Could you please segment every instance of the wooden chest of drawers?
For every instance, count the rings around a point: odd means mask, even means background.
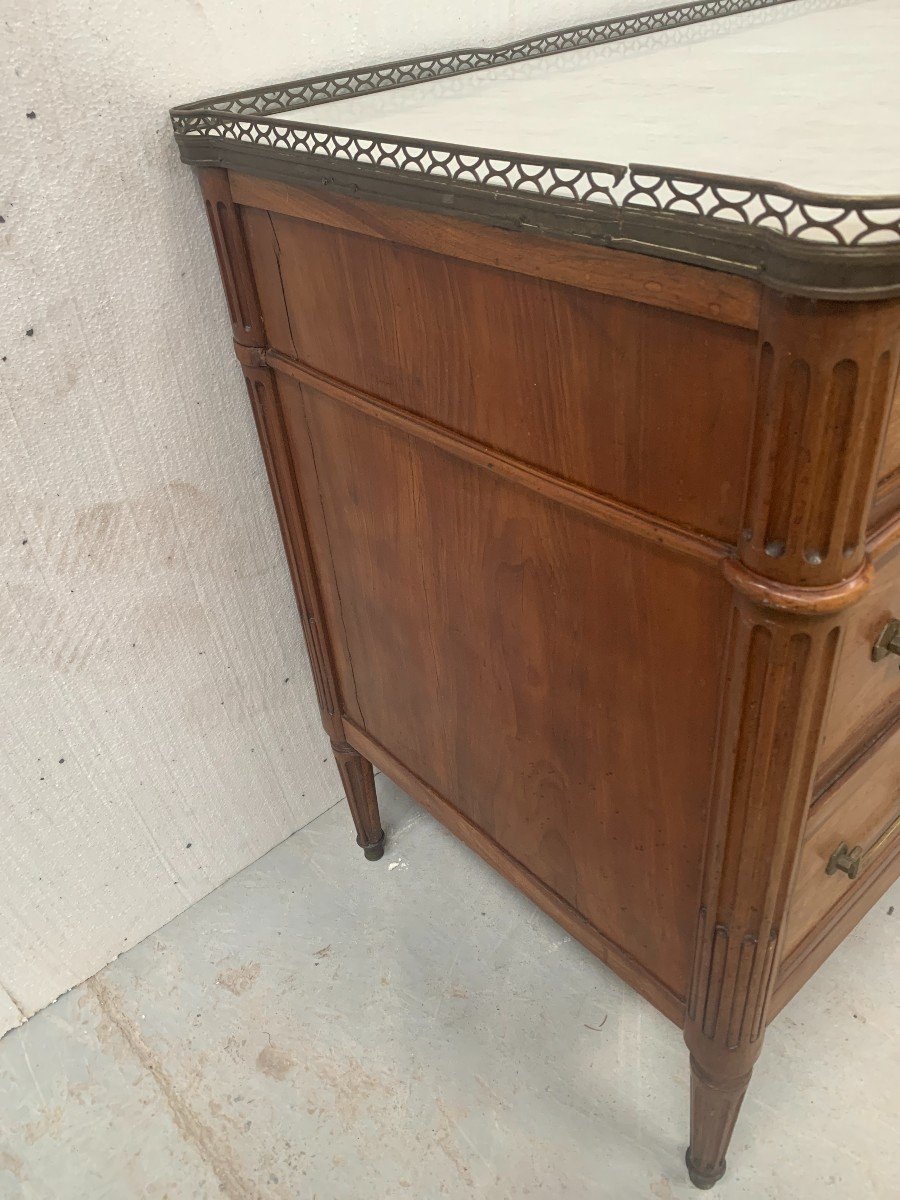
[[[322,711],[366,857],[378,859],[384,843],[371,770],[375,763],[683,1029],[693,1067],[690,1177],[705,1188],[722,1176],[726,1148],[767,1024],[896,876],[900,862],[900,646],[882,633],[900,609],[900,406],[894,402],[900,356],[900,241],[855,249],[761,234],[696,215],[694,243],[678,215],[623,211],[615,238],[603,232],[581,196],[562,208],[538,197],[500,203],[469,184],[405,178],[358,155],[351,172],[331,141],[296,152],[283,125],[261,119],[268,141],[245,145],[250,112],[269,111],[255,93],[175,114],[184,159],[198,166],[232,321],[276,503]],[[331,78],[291,85],[299,94],[339,85]]]

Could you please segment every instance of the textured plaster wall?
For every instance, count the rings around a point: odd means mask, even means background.
[[[0,152],[0,442],[2,453],[0,504],[0,1032],[26,1018],[182,910],[335,801],[341,789],[322,734],[271,503],[193,177],[178,161],[166,116],[169,105],[214,92],[464,43],[495,40],[644,5],[631,2],[505,3],[465,0],[452,4],[202,0],[38,0],[28,5],[2,0],[4,95]]]

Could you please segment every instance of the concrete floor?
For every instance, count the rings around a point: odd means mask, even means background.
[[[382,777],[378,782],[390,849],[380,864],[367,864],[354,844],[346,805],[337,806],[0,1042],[0,1195],[6,1200],[163,1200],[264,1197],[274,1200],[426,1200],[475,1196],[491,1200],[673,1200],[700,1195],[685,1181],[682,1159],[687,1129],[688,1063],[679,1032]],[[729,1175],[714,1193],[721,1200],[894,1199],[900,1192],[900,1052],[896,939],[900,894],[884,899],[772,1028],[733,1143]]]

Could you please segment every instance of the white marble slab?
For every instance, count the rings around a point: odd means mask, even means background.
[[[774,181],[828,194],[871,196],[900,193],[900,3],[896,0],[799,0],[795,3],[673,31],[327,104],[284,114],[283,119],[486,148],[520,154],[625,164],[643,163]],[[614,15],[618,9],[609,5],[602,15]]]

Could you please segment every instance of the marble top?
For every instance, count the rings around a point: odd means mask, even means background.
[[[774,181],[829,195],[900,195],[900,2],[893,0],[798,0],[788,4],[613,43],[284,112],[280,119],[535,156],[619,164],[642,163]],[[629,11],[628,5],[609,5],[603,15]]]

